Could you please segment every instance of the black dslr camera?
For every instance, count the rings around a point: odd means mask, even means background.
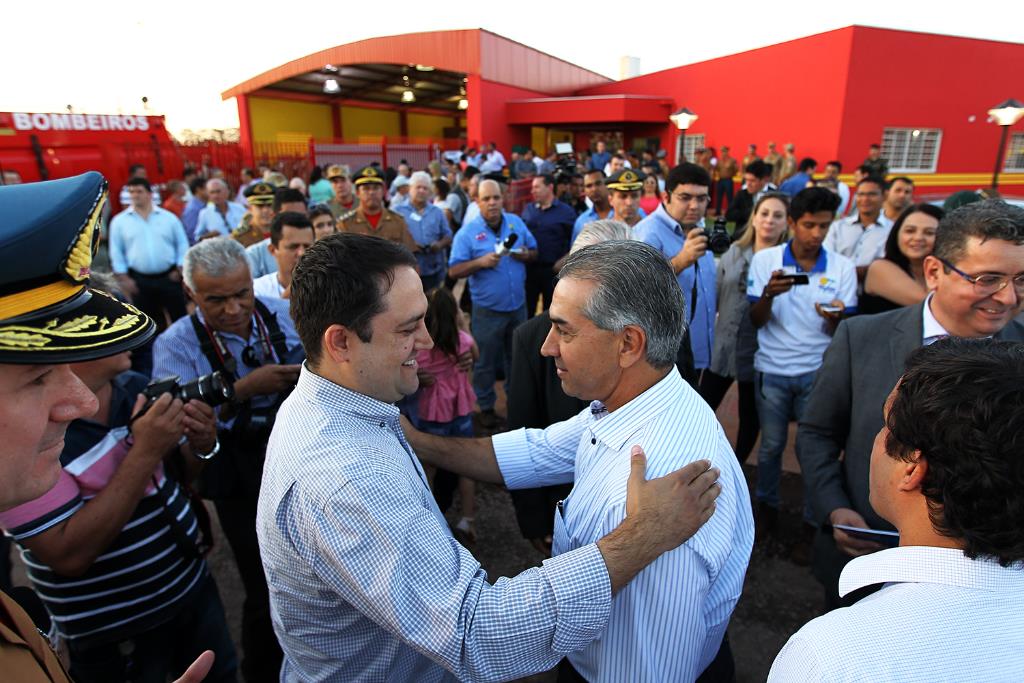
[[[723,215],[715,219],[712,229],[709,231],[706,227],[702,233],[708,240],[708,248],[716,255],[722,255],[729,249],[732,240],[726,228],[726,220]]]
[[[184,384],[179,384],[180,378],[175,375],[158,380],[153,380],[148,384],[143,393],[151,403],[165,393],[169,393],[174,397],[180,399],[183,403],[193,399],[201,401],[212,407],[216,407],[229,401],[234,397],[233,381],[219,370]]]

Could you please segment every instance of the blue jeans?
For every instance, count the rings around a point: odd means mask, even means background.
[[[474,366],[472,384],[481,410],[490,410],[494,408],[496,397],[494,386],[496,379],[496,369],[500,362],[504,368],[506,396],[511,359],[513,332],[518,325],[525,321],[527,316],[525,305],[514,311],[506,312],[495,311],[473,304],[471,320],[472,333],[481,354]]]
[[[779,507],[779,485],[781,474],[781,459],[787,443],[789,422],[801,418],[811,391],[817,371],[791,377],[757,372],[755,380],[755,400],[761,428],[761,442],[758,454],[758,465],[756,495],[758,501],[774,507]]]

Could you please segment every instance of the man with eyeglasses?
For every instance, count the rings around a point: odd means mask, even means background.
[[[849,216],[835,221],[830,228],[824,243],[825,248],[854,260],[857,271],[858,282],[863,283],[867,270],[871,263],[884,255],[886,242],[893,223],[882,211],[883,202],[886,186],[884,179],[874,176],[866,176],[857,183],[855,193],[856,211]]]
[[[708,240],[704,235],[703,220],[710,201],[711,177],[702,167],[691,163],[684,163],[673,168],[666,177],[665,198],[654,213],[640,221],[633,229],[634,238],[654,246],[669,260],[684,296],[695,370],[699,371],[709,366],[713,341],[713,328],[716,315],[716,268],[713,256],[708,250]]]
[[[815,540],[813,571],[824,586],[829,609],[854,602],[865,594],[861,590],[839,600],[838,576],[849,559],[879,550],[884,546],[865,539],[865,532],[847,532],[834,525],[876,530],[893,530],[892,526],[878,515],[868,500],[871,442],[881,427],[884,401],[903,372],[905,359],[916,349],[948,336],[1024,341],[1024,326],[1014,320],[1024,296],[1024,209],[993,200],[973,203],[950,213],[939,223],[933,254],[924,259],[924,273],[930,294],[923,303],[877,315],[854,318],[841,322],[824,357],[798,430],[797,451],[814,519],[822,525]]]
[[[196,305],[196,313],[178,320],[156,339],[153,352],[155,380],[177,374],[182,384],[218,370],[234,379],[234,399],[219,408],[217,426],[220,453],[206,465],[200,479],[200,493],[213,501],[222,527],[233,552],[246,594],[242,617],[243,675],[246,681],[276,679],[282,655],[271,625],[268,594],[255,531],[256,508],[266,447],[278,407],[299,378],[301,344],[288,313],[288,301],[255,295],[246,250],[236,241],[222,237],[198,242],[185,255],[183,273],[186,292]]]

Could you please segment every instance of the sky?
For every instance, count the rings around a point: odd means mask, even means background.
[[[148,97],[148,113],[166,115],[168,129],[237,127],[235,100],[222,101],[219,93],[275,66],[326,48],[376,36],[433,30],[484,28],[616,79],[621,56],[638,56],[643,74],[855,24],[1020,42],[1024,10],[1018,0],[991,0],[970,12],[964,4],[917,0],[810,1],[806,0],[669,2],[654,0],[625,4],[638,10],[625,17],[611,9],[618,4],[599,0],[594,2],[519,0],[507,3],[462,2],[433,3],[402,0],[368,3],[312,0],[281,4],[177,0],[171,3],[111,3],[53,0],[7,3],[3,12],[4,51],[0,60],[0,111],[63,112],[70,103],[76,112],[104,114],[147,114],[142,97]],[[737,86],[737,102],[748,96]]]

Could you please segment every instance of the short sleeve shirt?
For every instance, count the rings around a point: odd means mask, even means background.
[[[855,267],[850,259],[822,248],[815,266],[809,273],[809,285],[794,285],[788,292],[776,296],[772,302],[771,318],[758,332],[758,350],[755,356],[755,370],[764,373],[792,377],[815,371],[821,366],[823,354],[831,341],[826,320],[816,312],[815,303],[827,304],[836,299],[843,301],[847,313],[855,312],[857,303],[857,283]],[[785,244],[759,251],[752,258],[748,274],[747,289],[748,299],[753,303],[759,299],[773,272],[780,269],[790,273],[804,272],[793,256],[790,242]]]
[[[496,267],[482,269],[469,276],[469,284],[474,304],[499,312],[513,312],[525,305],[525,285],[526,269],[523,263],[505,255]],[[456,234],[452,245],[449,266],[472,260],[491,253],[513,233],[519,234],[513,249],[537,249],[537,243],[532,233],[518,216],[503,212],[501,228],[497,233],[488,226],[481,216],[466,225]]]

